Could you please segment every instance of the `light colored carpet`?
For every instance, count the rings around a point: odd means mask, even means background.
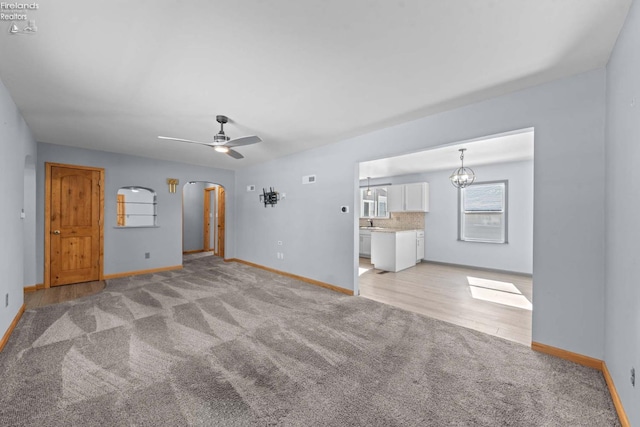
[[[154,426],[202,425],[381,426],[612,426],[619,424],[601,372],[534,352],[524,346],[357,297],[351,297],[236,263],[226,263],[212,256],[185,261],[185,270],[110,280],[102,293],[70,302],[29,310],[24,314],[0,358],[0,425],[25,426],[75,425]]]

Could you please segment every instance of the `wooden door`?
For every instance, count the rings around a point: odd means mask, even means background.
[[[218,226],[217,232],[218,236],[218,240],[217,244],[218,250],[216,254],[224,259],[224,248],[225,226],[225,192],[224,187],[218,186],[217,199]]]
[[[98,280],[102,280],[102,243],[103,193],[101,186],[104,171],[100,169],[63,165],[47,164],[47,190],[45,233],[45,287]]]

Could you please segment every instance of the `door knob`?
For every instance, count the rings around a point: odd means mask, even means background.
[[[54,230],[53,233],[55,235],[59,235],[61,234],[60,231],[61,230]]]

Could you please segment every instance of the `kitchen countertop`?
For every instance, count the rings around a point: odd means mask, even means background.
[[[371,230],[372,232],[389,233],[396,233],[411,232],[415,232],[418,230],[414,229],[392,229],[389,228],[385,229]]]
[[[413,228],[407,229],[385,228],[377,227],[360,227],[360,230],[367,230],[373,232],[378,232],[393,233],[411,231],[423,231],[423,229],[417,229]]]

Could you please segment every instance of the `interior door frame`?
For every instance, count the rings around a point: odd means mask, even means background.
[[[218,184],[217,191],[216,208],[218,213],[217,224],[217,248],[216,255],[220,257],[225,258],[225,238],[226,216],[226,191],[224,187]]]
[[[51,288],[50,268],[51,256],[51,243],[50,238],[51,228],[50,224],[51,220],[51,192],[52,188],[51,183],[52,167],[61,167],[74,169],[98,171],[100,176],[98,185],[99,189],[99,260],[99,280],[104,280],[104,265],[103,261],[104,255],[104,185],[105,169],[101,168],[57,163],[45,162],[45,201],[44,224],[44,288]]]

